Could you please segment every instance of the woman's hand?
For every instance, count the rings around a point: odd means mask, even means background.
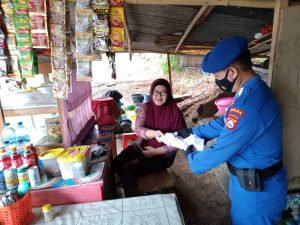
[[[146,136],[150,139],[156,138],[160,137],[164,135],[160,130],[152,130],[148,129],[146,132]]]
[[[144,148],[145,150],[141,152],[145,155],[145,157],[149,158],[157,155],[161,155],[165,154],[165,152],[164,147],[155,148],[150,146],[147,146]]]

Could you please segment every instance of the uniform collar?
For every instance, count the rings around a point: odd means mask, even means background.
[[[243,86],[242,87],[242,88],[246,88],[248,87],[252,88],[256,86],[256,84],[260,82],[261,80],[259,75],[257,74],[255,74],[252,78],[245,82]]]

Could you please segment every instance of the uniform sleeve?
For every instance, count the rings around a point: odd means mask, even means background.
[[[139,109],[137,113],[137,115],[135,123],[135,132],[137,136],[142,138],[144,139],[148,139],[146,135],[146,128],[144,127],[146,114],[146,104],[142,104]]]
[[[222,116],[212,121],[207,124],[192,128],[193,133],[201,138],[209,140],[215,138],[219,136],[224,127],[224,117]]]
[[[258,115],[255,111],[250,109],[246,111],[236,108],[234,109],[238,109],[241,114],[233,113],[229,112],[226,118],[225,124],[223,129],[221,130],[219,138],[216,141],[214,145],[201,151],[195,151],[188,155],[188,159],[191,169],[195,173],[202,173],[217,166],[222,163],[226,161],[236,154],[237,154],[247,147],[247,146],[258,132],[264,129],[261,123]],[[212,128],[207,130],[211,136],[216,133],[220,129],[217,121],[213,122],[208,126],[213,127],[218,127],[214,129]]]

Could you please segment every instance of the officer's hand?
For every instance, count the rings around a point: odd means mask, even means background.
[[[193,152],[193,145],[189,145],[186,150],[185,153],[186,158],[188,155],[189,154]]]
[[[191,135],[192,133],[192,129],[190,128],[186,129],[183,129],[175,133],[177,133],[177,136],[179,136],[183,138],[184,139]]]

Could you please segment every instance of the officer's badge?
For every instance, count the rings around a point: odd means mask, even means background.
[[[245,112],[239,108],[233,107],[234,108],[230,108],[230,110],[226,118],[225,127],[230,130],[235,130],[237,125],[240,118],[245,115]]]

